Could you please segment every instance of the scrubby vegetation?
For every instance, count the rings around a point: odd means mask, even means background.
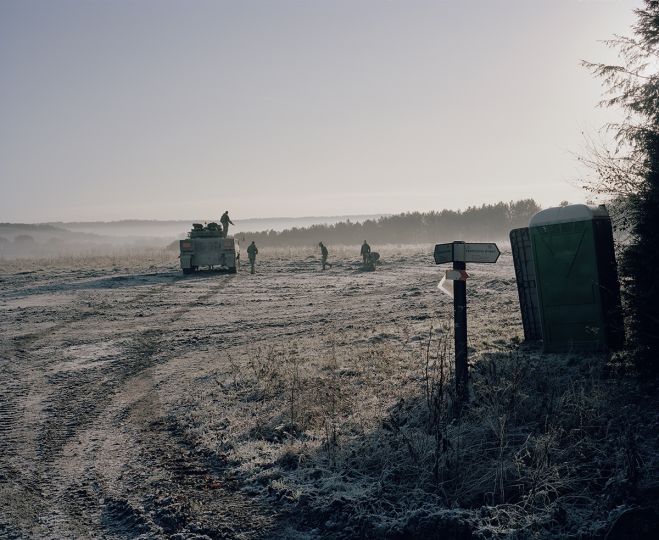
[[[197,447],[222,455],[234,478],[248,493],[265,495],[285,506],[296,524],[290,536],[307,532],[335,538],[600,538],[608,533],[614,539],[619,528],[643,538],[659,521],[655,510],[659,461],[656,446],[657,394],[626,377],[624,361],[608,362],[600,356],[545,355],[534,349],[513,344],[478,356],[472,371],[471,405],[459,415],[455,408],[450,327],[442,326],[423,342],[407,342],[399,348],[375,344],[355,348],[352,355],[337,353],[340,335],[327,340],[323,351],[306,351],[296,342],[287,347],[252,348],[245,359],[230,358],[230,372],[217,376],[217,389],[199,401],[193,397],[173,416]]]

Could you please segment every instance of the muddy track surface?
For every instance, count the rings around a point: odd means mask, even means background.
[[[226,373],[231,357],[239,357],[249,347],[278,345],[335,334],[341,346],[382,341],[400,333],[402,327],[425,332],[439,302],[450,303],[435,290],[439,274],[428,255],[392,258],[378,272],[363,274],[352,261],[336,261],[331,271],[319,273],[316,261],[260,260],[258,274],[181,276],[174,263],[120,274],[111,268],[3,273],[0,299],[0,538],[283,538],[291,520],[276,503],[245,488],[234,474],[239,464],[227,462],[221,450],[197,444],[182,420],[189,394],[209,387],[208,374]],[[512,272],[509,259],[502,275],[473,295],[473,305],[496,298],[498,287],[509,288]]]
[[[216,296],[232,286],[233,276],[215,275],[183,280],[176,271],[146,275],[72,279],[70,275],[60,281],[49,279],[26,286],[18,275],[15,288],[3,288],[0,403],[0,538],[164,537],[217,538],[233,537],[262,538],[274,522],[271,511],[243,498],[224,478],[222,463],[211,456],[198,455],[159,403],[156,371],[179,358],[182,351],[175,345],[181,321],[195,318],[194,309],[206,309]]]

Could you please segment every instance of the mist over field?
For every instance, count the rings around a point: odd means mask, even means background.
[[[129,220],[98,222],[59,222],[47,223],[50,225],[76,232],[83,232],[115,237],[143,237],[166,238],[179,237],[187,233],[193,223],[219,222],[220,211],[217,216],[213,218],[165,221],[161,220],[141,220],[137,219]],[[381,215],[322,216],[315,216],[293,218],[285,217],[258,218],[236,219],[235,233],[265,231],[281,231],[288,228],[327,224],[331,225],[343,221],[361,222],[370,219],[378,219]]]
[[[219,216],[214,219],[175,220],[171,221],[147,220],[129,220],[98,222],[59,222],[39,224],[0,223],[0,258],[41,257],[52,257],[74,255],[110,254],[128,250],[151,249],[160,249],[166,247],[176,239],[185,238],[194,223],[206,223],[219,220]],[[300,227],[322,224],[334,224],[340,221],[350,220],[356,222],[381,217],[377,216],[348,216],[289,218],[262,218],[238,220],[234,232],[281,231],[287,228]]]
[[[470,240],[491,240],[506,239],[510,230],[527,224],[531,216],[541,208],[534,200],[527,199],[513,202],[470,207],[464,210],[443,210],[424,213],[416,212],[386,216],[347,216],[295,218],[273,218],[237,220],[230,233],[241,243],[255,241],[262,247],[312,247],[322,241],[335,246],[358,246],[366,237],[371,242],[382,245],[397,244],[417,244],[449,241],[455,238]],[[165,249],[178,250],[178,239],[186,238],[194,222],[209,223],[200,219],[192,222],[176,221],[166,222],[142,220],[112,222],[89,222],[42,224],[0,224],[0,258],[41,257],[52,257],[72,255],[95,255],[131,252],[137,252],[141,249]]]

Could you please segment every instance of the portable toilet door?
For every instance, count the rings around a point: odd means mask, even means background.
[[[611,222],[605,206],[589,206],[580,204],[546,209],[533,216],[529,224],[537,282],[537,289],[544,347],[545,351],[594,350],[617,349],[622,345],[624,338],[619,284],[615,259]]]

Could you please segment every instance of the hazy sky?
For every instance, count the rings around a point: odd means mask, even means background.
[[[580,59],[611,60],[616,57],[597,41],[628,32],[640,0],[372,0],[223,1],[185,0],[0,0],[0,221],[170,219],[215,216],[228,208],[235,217],[293,216],[391,212],[451,208],[530,196],[547,206],[565,199],[579,203],[587,196],[570,183],[582,175],[573,153],[584,149],[583,131],[592,134],[613,115],[595,107],[603,89],[579,63]]]

